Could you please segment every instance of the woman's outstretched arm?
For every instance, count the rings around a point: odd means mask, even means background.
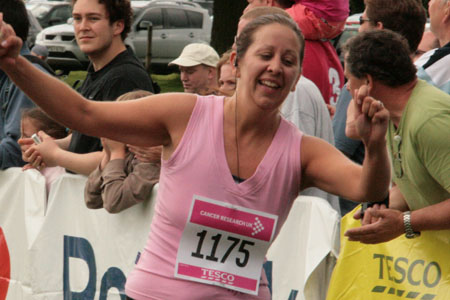
[[[166,94],[152,96],[138,101],[116,102],[105,102],[89,101],[61,81],[40,71],[19,54],[22,44],[21,39],[16,36],[12,27],[2,21],[3,17],[0,13],[0,66],[15,83],[21,89],[38,105],[52,117],[70,128],[75,129],[88,135],[105,137],[122,142],[139,146],[170,145],[173,138],[182,135],[196,101],[196,96],[187,94]]]

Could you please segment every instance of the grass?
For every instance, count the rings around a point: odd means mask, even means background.
[[[152,77],[153,81],[157,83],[161,88],[161,93],[172,92],[183,92],[183,88],[180,79],[180,75],[177,73],[173,73],[166,75],[161,75],[153,74]],[[85,79],[86,73],[85,71],[72,71],[69,75],[62,78],[65,82],[71,86],[78,80],[81,82],[78,86],[80,86],[82,81]]]

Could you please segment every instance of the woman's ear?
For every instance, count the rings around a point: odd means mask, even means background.
[[[230,63],[232,67],[233,72],[235,72],[237,78],[238,77],[239,77],[240,72],[239,71],[239,67],[237,55],[236,51],[232,51],[230,55]]]

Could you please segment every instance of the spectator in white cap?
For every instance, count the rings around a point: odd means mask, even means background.
[[[180,76],[183,86],[185,92],[203,95],[216,94],[218,90],[216,78],[216,66],[219,60],[219,56],[215,50],[211,47],[209,45],[197,43],[193,43],[186,46],[178,58],[169,63],[169,65],[179,65]]]
[[[46,61],[48,57],[49,53],[47,48],[46,47],[42,45],[36,44],[31,50],[31,54],[32,54],[38,57],[44,61]]]

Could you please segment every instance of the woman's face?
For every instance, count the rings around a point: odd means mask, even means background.
[[[294,32],[287,26],[276,23],[262,26],[253,33],[253,42],[248,48],[242,59],[240,59],[237,71],[240,78],[241,88],[245,90],[255,102],[257,106],[264,110],[271,110],[279,107],[287,96],[290,91],[293,90],[300,76],[300,42]]]

